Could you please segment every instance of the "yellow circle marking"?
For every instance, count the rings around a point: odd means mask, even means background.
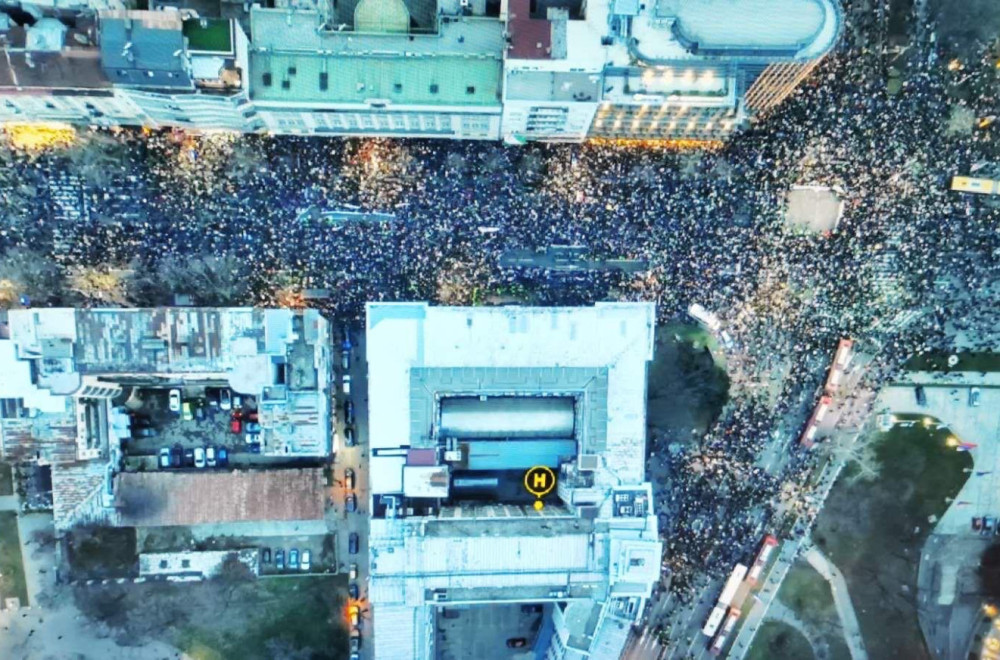
[[[549,493],[555,488],[556,482],[556,477],[553,471],[549,468],[545,466],[535,466],[526,471],[524,478],[524,486],[527,492],[540,499]]]

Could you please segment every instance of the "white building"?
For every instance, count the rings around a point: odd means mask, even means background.
[[[581,140],[587,137],[710,140],[723,139],[746,123],[753,113],[771,108],[787,96],[835,44],[842,22],[837,0],[658,0],[643,4],[636,0],[606,0],[572,3],[538,0],[531,12],[529,0],[508,0],[506,16],[510,37],[506,55],[503,136],[506,141],[545,140]]]
[[[533,643],[550,658],[617,658],[659,575],[662,550],[645,470],[646,366],[652,356],[655,309],[652,304],[600,304],[587,308],[453,308],[414,303],[369,303],[367,311],[371,509],[369,593],[374,625],[372,644],[376,660],[429,659],[439,652],[435,621],[442,607],[460,604],[486,607],[516,603],[546,603],[545,623]],[[544,464],[558,476],[558,484],[538,510],[522,484],[527,467]]]

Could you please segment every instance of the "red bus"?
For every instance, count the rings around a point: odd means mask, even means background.
[[[853,340],[847,339],[841,339],[838,345],[830,371],[824,387],[824,393],[828,395],[835,394],[843,377],[847,366],[853,356]]]
[[[767,564],[770,557],[779,545],[778,539],[771,535],[766,535],[758,552],[754,562],[749,571],[746,580],[752,586],[756,584],[760,576]]]
[[[729,610],[729,613],[721,629],[715,637],[709,650],[712,655],[719,655],[727,643],[729,635],[733,632],[738,622],[741,615],[741,610],[734,607]]]
[[[814,444],[814,439],[820,425],[829,411],[833,401],[832,397],[826,395],[821,397],[812,414],[800,438],[800,444],[807,448],[811,448]]]

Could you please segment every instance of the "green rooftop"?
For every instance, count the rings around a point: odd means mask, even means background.
[[[194,18],[183,21],[183,34],[188,40],[188,50],[220,53],[233,53],[232,27],[230,21],[225,19],[206,19]]]
[[[364,103],[371,100],[386,100],[394,104],[487,106],[499,104],[502,63],[495,57],[464,55],[431,55],[411,57],[366,55],[329,55],[314,53],[266,53],[256,52],[251,55],[251,95],[253,100],[326,103]]]

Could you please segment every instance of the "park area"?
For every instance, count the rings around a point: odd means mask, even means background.
[[[747,660],[813,660],[815,656],[809,642],[800,632],[790,625],[776,621],[766,621],[761,626],[754,639],[753,645],[747,654]]]
[[[852,468],[848,468],[833,489],[825,507],[818,517],[813,539],[844,574],[861,627],[865,645],[872,659],[890,658],[925,659],[930,657],[924,643],[917,616],[917,573],[921,550],[937,519],[948,507],[947,499],[955,496],[968,476],[962,471],[972,466],[970,457],[946,445],[947,431],[915,425],[907,428],[897,426],[876,440],[874,449],[880,465],[879,478],[870,481],[852,479]]]
[[[700,435],[716,420],[727,400],[729,383],[721,358],[722,354],[713,338],[698,326],[675,323],[660,326],[656,329],[654,356],[648,374],[647,424],[652,438],[666,437],[669,441],[692,438],[692,429]]]
[[[108,625],[118,644],[137,647],[153,642],[164,642],[176,648],[192,660],[272,660],[277,658],[319,660],[345,660],[348,656],[348,637],[345,606],[346,576],[254,579],[251,574],[231,571],[216,579],[198,583],[179,584],[160,582],[98,586],[78,586],[73,593],[77,606],[90,620]]]
[[[819,656],[828,660],[850,660],[850,652],[842,636],[842,627],[836,611],[830,586],[818,572],[805,559],[799,559],[792,567],[783,582],[777,596],[779,602],[793,614],[798,623],[798,631],[809,640]],[[755,648],[759,643],[755,640]]]
[[[23,562],[20,544],[16,511],[0,511],[0,599],[15,597],[19,598],[22,605],[28,605],[28,599]]]

